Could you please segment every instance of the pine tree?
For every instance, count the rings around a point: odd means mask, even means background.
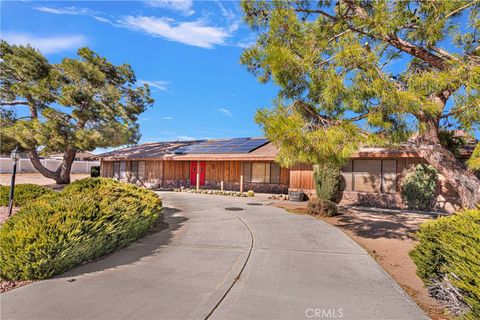
[[[434,1],[357,1],[353,0],[331,1],[249,1],[243,0],[244,20],[259,34],[256,43],[242,52],[241,61],[261,82],[272,81],[280,87],[279,96],[273,108],[259,110],[256,120],[264,129],[266,135],[280,147],[283,164],[299,162],[317,163],[326,160],[342,162],[362,145],[392,145],[414,148],[451,183],[458,192],[464,207],[473,207],[480,202],[480,180],[441,143],[440,131],[453,126],[471,133],[480,128],[480,2],[452,0]],[[415,132],[416,139],[410,139]]]
[[[137,143],[139,136],[138,115],[153,103],[148,86],[137,86],[135,75],[131,67],[126,64],[115,66],[106,59],[87,48],[78,49],[78,59],[64,58],[59,64],[52,64],[37,50],[29,46],[18,46],[2,41],[0,45],[0,97],[2,150],[17,145],[28,154],[34,167],[44,176],[62,184],[70,183],[70,171],[77,151],[91,151],[98,147],[109,147]],[[51,170],[43,166],[39,157],[39,149],[44,153],[60,152],[64,154],[62,164],[55,170]],[[26,107],[29,115],[25,117],[18,117],[11,107]]]

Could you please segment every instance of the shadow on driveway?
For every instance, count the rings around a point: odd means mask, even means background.
[[[381,238],[394,239],[406,239],[415,240],[415,232],[419,230],[419,225],[424,222],[433,218],[429,213],[396,213],[376,212],[372,212],[360,210],[348,209],[340,215],[336,217],[336,225],[351,231],[356,235],[361,237],[373,239]]]
[[[123,265],[128,265],[137,262],[161,251],[162,247],[170,242],[173,236],[175,230],[179,229],[188,219],[182,216],[175,216],[175,213],[182,211],[178,209],[167,207],[163,207],[159,218],[150,232],[127,247],[119,249],[107,255],[86,263],[62,274],[52,278],[69,278],[89,273],[93,273],[116,268]]]

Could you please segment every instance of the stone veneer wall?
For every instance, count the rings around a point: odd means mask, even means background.
[[[350,192],[343,191],[340,203],[342,205],[375,207],[393,209],[406,209],[406,206],[399,192],[395,194],[381,193]],[[437,191],[437,195],[435,204],[433,210],[440,212],[453,213],[461,208],[458,196],[449,194],[440,188]],[[315,190],[304,190],[305,194],[310,198],[315,197]]]

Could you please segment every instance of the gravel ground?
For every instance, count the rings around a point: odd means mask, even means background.
[[[20,173],[16,175],[16,184],[20,184],[31,183],[40,185],[49,186],[55,188],[56,186],[55,181],[51,179],[45,177],[38,173]],[[1,173],[0,176],[0,185],[10,185],[11,174],[5,174]],[[71,181],[73,181],[88,177],[91,175],[87,174],[71,174]]]

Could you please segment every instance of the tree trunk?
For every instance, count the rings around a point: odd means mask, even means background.
[[[464,208],[475,208],[480,202],[480,179],[476,177],[474,173],[467,169],[466,165],[457,159],[454,154],[439,144],[420,144],[417,146],[420,156],[424,158],[428,163],[434,167],[445,177],[448,182],[456,191],[460,197],[461,203]]]
[[[70,184],[70,175],[71,167],[75,158],[76,154],[76,150],[72,149],[69,149],[65,151],[61,165],[54,171],[47,169],[41,162],[39,158],[38,154],[36,150],[30,150],[28,154],[31,161],[33,165],[42,175],[46,177],[54,180],[58,184]]]

